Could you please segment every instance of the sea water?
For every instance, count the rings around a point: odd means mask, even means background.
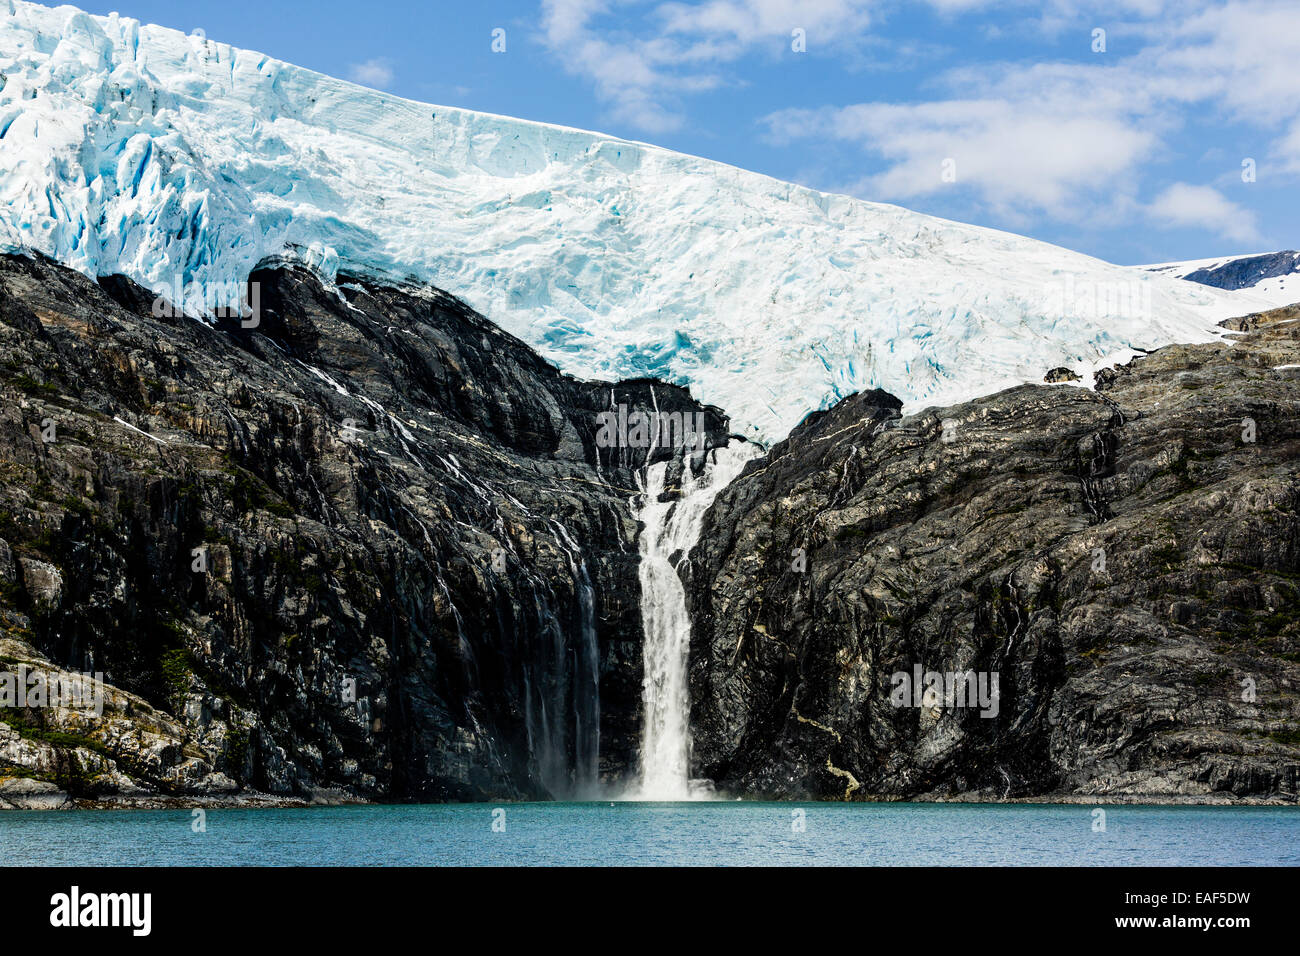
[[[212,809],[197,819],[191,810],[0,811],[0,865],[878,865],[1300,865],[1300,808],[1107,806],[1102,819],[1093,807],[1081,805],[1026,805],[710,802],[653,803],[603,802],[318,807],[297,809]]]

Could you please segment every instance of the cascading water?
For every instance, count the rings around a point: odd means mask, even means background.
[[[580,798],[596,795],[599,783],[598,766],[600,738],[599,655],[595,624],[595,597],[586,562],[580,549],[563,525],[554,520],[554,525],[565,548],[579,603],[579,642],[570,652],[572,680],[572,705],[574,721],[573,796]]]
[[[530,749],[542,784],[553,799],[591,799],[599,794],[598,763],[600,734],[599,657],[596,633],[594,592],[583,554],[565,526],[552,519],[551,525],[567,561],[577,597],[577,620],[567,621],[557,615],[558,597],[540,579],[531,582],[536,631],[524,660],[525,722]]]
[[[719,492],[741,473],[746,462],[760,453],[757,448],[742,441],[708,452],[700,476],[693,475],[687,451],[680,498],[661,502],[670,462],[648,466],[638,516],[644,527],[640,542],[641,561],[639,566],[644,634],[643,724],[640,787],[635,796],[645,800],[686,800],[705,795],[702,787],[693,787],[689,775],[690,734],[689,729],[690,704],[687,669],[690,638],[690,624],[684,587],[672,560],[683,561],[699,537],[705,513]]]

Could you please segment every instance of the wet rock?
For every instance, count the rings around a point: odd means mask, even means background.
[[[24,777],[7,777],[0,773],[0,809],[18,809],[49,810],[64,809],[72,805],[69,796],[52,783]]]
[[[832,799],[1128,799],[1295,802],[1300,778],[1300,383],[1274,375],[1275,366],[1300,362],[1300,327],[1289,309],[1227,324],[1252,331],[1229,342],[1164,348],[1097,375],[1097,390],[1023,386],[960,405],[900,417],[898,402],[883,392],[857,394],[810,418],[717,497],[689,563],[693,772],[733,794]],[[961,697],[896,705],[890,693],[915,669],[999,676],[999,705],[984,712]]]
[[[225,316],[208,323],[153,312],[153,295],[118,276],[96,283],[41,258],[0,257],[0,539],[0,624],[49,669],[104,672],[115,697],[110,717],[68,730],[95,742],[86,748],[63,736],[2,760],[16,772],[53,773],[76,800],[113,801],[134,786],[150,799],[275,799],[430,800],[540,797],[572,793],[598,777],[614,782],[635,770],[641,675],[634,474],[645,462],[680,455],[680,449],[602,445],[598,417],[610,407],[700,416],[709,444],[725,440],[726,418],[677,387],[654,381],[583,382],[566,375],[445,292],[344,274],[331,286],[291,263],[269,263],[252,276],[261,293],[256,325]],[[25,718],[22,740],[32,742],[70,716],[38,713]]]

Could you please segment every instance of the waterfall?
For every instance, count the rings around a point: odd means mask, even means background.
[[[593,799],[599,795],[598,761],[600,741],[599,654],[595,620],[595,594],[584,556],[566,527],[556,519],[549,520],[566,560],[577,598],[576,620],[561,620],[556,611],[557,596],[539,581],[532,581],[533,606],[536,614],[536,634],[523,663],[525,722],[530,752],[535,761],[541,782],[551,798],[565,800]]]
[[[574,722],[574,750],[573,795],[579,798],[596,796],[599,782],[598,765],[600,739],[599,650],[596,634],[594,589],[581,550],[561,523],[553,521],[565,550],[578,599],[580,612],[578,643],[571,651],[572,703]]]
[[[641,757],[642,776],[637,798],[648,800],[686,800],[703,794],[689,779],[690,733],[689,724],[690,704],[687,669],[690,638],[690,625],[685,590],[675,563],[685,559],[699,537],[705,513],[719,492],[741,473],[746,462],[758,455],[758,448],[742,441],[708,452],[699,478],[692,474],[687,451],[680,497],[660,502],[670,462],[647,467],[638,517],[644,525],[640,541],[641,562],[639,568],[644,636],[643,723]]]
[[[565,629],[556,617],[551,602],[554,596],[540,589],[534,581],[531,587],[536,631],[525,654],[523,668],[525,688],[525,719],[530,753],[535,761],[540,781],[551,798],[567,799],[573,790],[572,741],[570,736],[568,700],[572,679]]]

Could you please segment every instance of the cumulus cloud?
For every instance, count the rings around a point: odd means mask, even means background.
[[[1190,184],[1179,182],[1170,186],[1160,193],[1147,209],[1154,220],[1165,226],[1203,228],[1235,241],[1246,243],[1259,241],[1260,237],[1255,214],[1228,199],[1212,186]]]
[[[1157,139],[1153,131],[1132,125],[1124,115],[1095,108],[1086,112],[1040,103],[981,99],[941,101],[915,104],[863,104],[837,109],[779,111],[765,121],[774,141],[797,136],[827,137],[854,142],[886,159],[886,169],[849,186],[854,193],[874,198],[909,199],[960,186],[974,190],[985,203],[1005,216],[1018,217],[1033,209],[1064,217],[1078,212],[1074,205],[1080,191],[1109,192],[1118,197],[1131,193],[1134,185],[1125,172],[1155,149]]]
[[[376,58],[363,62],[350,65],[348,69],[348,77],[352,82],[378,89],[388,88],[396,77],[389,61],[385,58]]]
[[[751,54],[771,57],[790,52],[793,29],[802,30],[808,50],[844,53],[855,68],[879,68],[881,60],[910,62],[935,50],[925,44],[901,44],[872,34],[877,23],[916,5],[903,0],[540,0],[543,42],[555,59],[569,72],[588,80],[616,117],[650,132],[664,132],[682,125],[687,97],[738,82],[727,68]],[[963,16],[997,7],[1008,8],[1029,28],[1051,33],[1077,28],[1085,14],[1083,0],[926,0],[925,6],[941,17]],[[1190,17],[1206,0],[1114,0],[1107,15]]]
[[[1077,224],[1086,219],[1097,221],[1118,209],[1134,209],[1147,175],[1146,165],[1167,151],[1171,139],[1193,115],[1207,114],[1272,130],[1269,168],[1280,173],[1300,173],[1300,39],[1292,12],[1271,0],[1242,0],[1193,13],[1171,25],[1132,24],[1133,53],[1069,62],[992,64],[949,70],[935,81],[937,90],[951,95],[917,103],[869,103],[775,112],[762,120],[772,142],[825,138],[856,144],[884,168],[846,186],[850,192],[870,199],[905,200],[951,188],[1013,221],[1043,213]],[[1149,206],[1161,221],[1197,225],[1243,241],[1258,236],[1252,217],[1220,196],[1226,206],[1212,202],[1212,189],[1178,184]],[[948,183],[940,175],[944,159],[950,160],[957,180]]]
[[[1223,205],[1212,202],[1213,188],[1153,181],[1152,166],[1176,156],[1177,137],[1196,122],[1251,126],[1261,176],[1300,176],[1300,31],[1295,28],[1294,0],[1115,0],[1100,22],[1097,4],[1086,0],[927,0],[933,15],[972,22],[997,7],[1011,28],[1054,35],[1073,30],[1086,51],[1093,26],[1106,26],[1110,45],[1106,54],[1045,61],[984,62],[934,73],[923,81],[924,100],[821,103],[772,113],[760,120],[770,142],[839,142],[862,152],[867,172],[837,187],[867,199],[904,202],[954,189],[961,201],[1020,224],[1046,215],[1085,229],[1143,211],[1156,221],[1210,229],[1243,241],[1256,235],[1254,218],[1220,194]],[[876,28],[903,9],[899,0],[541,0],[544,43],[565,68],[590,82],[613,116],[653,135],[681,127],[692,96],[736,84],[744,58],[787,56],[793,28],[805,30],[809,50],[841,52],[841,63],[889,41]],[[1232,175],[1242,157],[1224,154],[1225,177]]]

